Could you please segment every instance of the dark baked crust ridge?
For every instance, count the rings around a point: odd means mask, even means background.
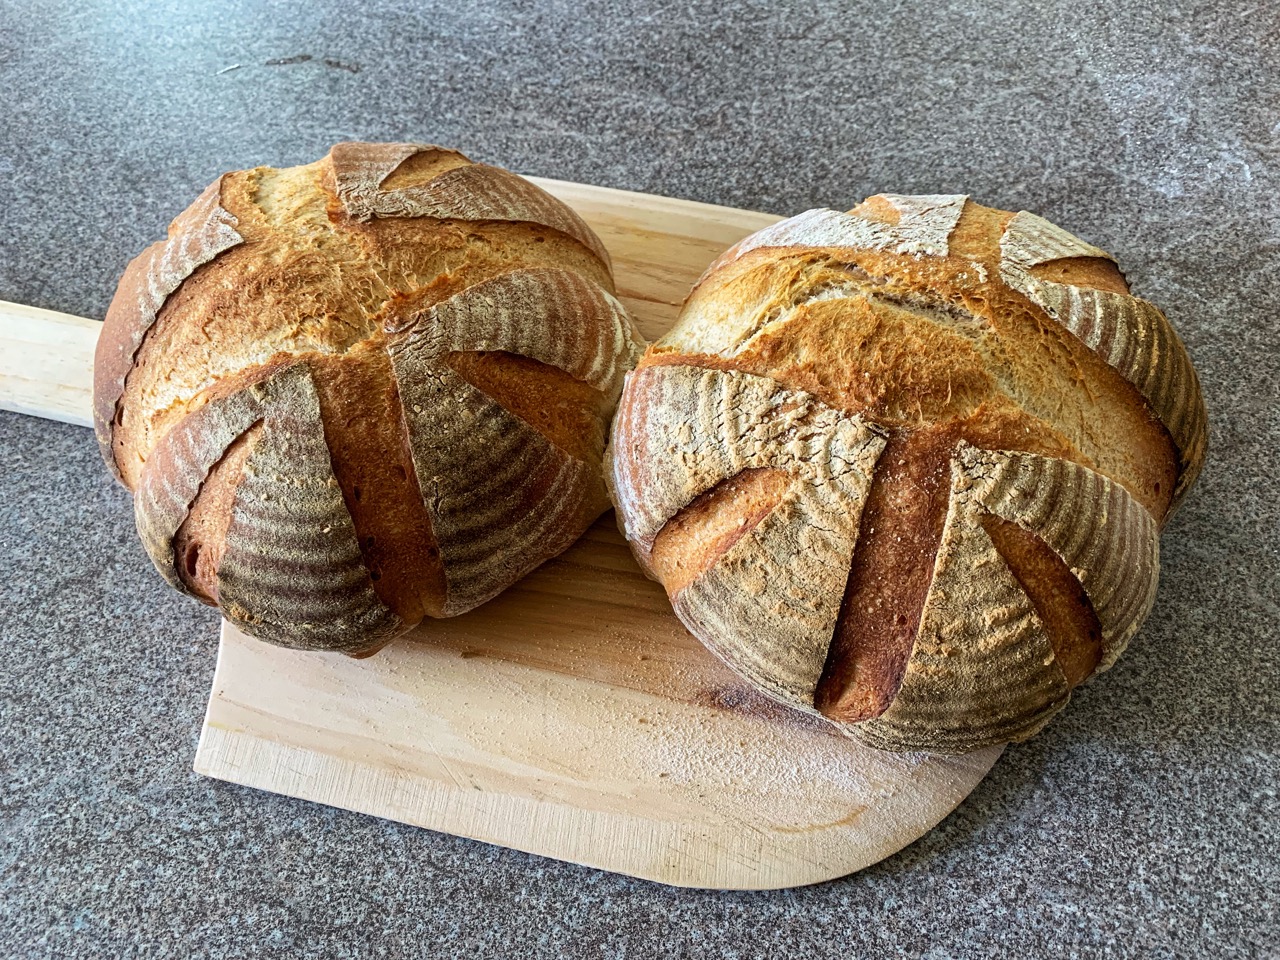
[[[609,504],[596,464],[564,449],[461,377],[445,363],[451,353],[505,351],[555,367],[600,391],[606,407],[612,407],[624,372],[639,354],[639,338],[618,301],[591,281],[561,269],[513,270],[472,286],[427,310],[388,324],[387,348],[400,394],[409,447],[440,552],[446,585],[442,615],[461,613],[489,599],[505,586],[573,542]]]
[[[383,185],[406,160],[419,155],[433,155],[441,161],[437,168],[448,169],[452,164],[465,165],[472,163],[469,158],[457,151],[429,144],[342,142],[331,148],[329,156],[333,192],[348,216],[360,221],[366,221],[376,216],[415,216],[407,205],[403,211],[397,210],[394,203],[395,195],[388,196],[382,189]]]
[[[1099,473],[1070,462],[1023,452],[982,450],[963,444],[957,454],[973,498],[986,510],[1033,533],[1063,561],[1080,582],[1099,621],[1103,645],[1099,670],[1110,668],[1137,632],[1153,605],[1158,583],[1159,555],[1159,530],[1155,520],[1122,485]]]
[[[1096,671],[1101,660],[1103,642],[1101,626],[1086,592],[1065,562],[1039,538],[1018,524],[982,511],[979,521],[1022,588],[1045,627],[1057,662],[1069,686],[1073,689]]]
[[[953,495],[921,624],[901,685],[884,714],[847,728],[860,739],[882,749],[962,752],[1033,735],[1066,703],[1071,689],[1057,664],[1050,639],[1031,602],[963,498]],[[954,487],[965,483],[963,474],[956,470]]]
[[[358,649],[401,632],[405,625],[376,597],[358,547],[354,527],[333,474],[311,371],[305,362],[298,362],[226,397],[214,398],[166,434],[144,470],[134,505],[141,538],[159,572],[177,589],[193,594],[182,573],[173,544],[210,471],[236,440],[261,423],[236,487],[224,554],[217,569],[217,598],[226,616],[263,640],[311,649]]]
[[[1082,241],[1040,217],[1023,211],[1013,217],[1001,238],[1001,277],[1012,287],[1021,292],[1072,333],[1139,390],[1170,435],[1180,454],[1180,469],[1170,508],[1162,522],[1174,511],[1201,470],[1207,443],[1207,413],[1196,372],[1181,340],[1161,310],[1146,300],[1117,292],[1038,278],[1033,268],[1067,258],[1088,257],[1114,260],[1109,254]]]
[[[223,176],[208,186],[198,199],[171,223],[167,239],[156,243],[128,264],[111,304],[95,350],[94,373],[94,430],[104,459],[116,479],[123,481],[114,448],[113,425],[120,413],[119,406],[136,355],[169,295],[173,293],[196,269],[243,240],[235,228],[238,220],[222,206]]]
[[[389,357],[382,343],[366,342],[341,355],[322,355],[309,358],[333,469],[355,529],[358,544],[377,594],[406,624],[417,624],[425,615],[438,615],[444,592],[444,579],[432,522],[424,507],[404,425],[401,400]]]
[[[460,164],[443,170],[425,181],[389,189],[382,186],[399,166],[415,154],[442,150],[438,147],[413,144],[337,144],[330,153],[338,198],[348,215],[361,222],[377,217],[453,219],[471,221],[497,220],[535,223],[570,236],[587,248],[608,267],[609,254],[593,231],[569,207],[526,180],[503,169],[483,164]],[[443,151],[466,161],[465,157],[455,151]]]
[[[788,390],[771,380],[745,373],[679,365],[654,365],[628,374],[622,415],[615,420],[610,457],[614,467],[609,476],[625,534],[647,567],[647,555],[660,530],[676,513],[718,483],[747,469],[769,467],[800,472],[814,481],[848,473],[860,474],[869,481],[872,467],[884,446],[884,436],[857,417],[844,414],[801,392]],[[650,469],[650,464],[662,464],[663,470]]]
[[[814,700],[819,712],[850,724],[882,714],[898,693],[918,633],[932,578],[949,502],[950,454],[958,439],[957,429],[892,431],[872,478],[848,579],[842,589],[841,614],[835,628]]]

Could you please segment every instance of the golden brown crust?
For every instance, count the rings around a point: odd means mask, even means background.
[[[1066,702],[1071,690],[1056,661],[1048,634],[1030,601],[980,523],[975,522],[968,500],[953,495],[920,625],[900,687],[883,713],[851,727],[861,739],[886,749],[961,752],[1028,736],[1039,730]],[[953,493],[965,482],[957,469]]]
[[[863,513],[864,520],[844,592],[841,615],[834,634],[814,703],[822,713],[850,723],[881,715],[896,695],[918,630],[945,518],[949,488],[949,455],[958,437],[954,428],[892,434],[877,469]]]
[[[137,528],[144,546],[160,573],[175,587],[209,600],[217,596],[216,586],[209,584],[191,555],[193,530],[189,530],[180,551],[175,550],[175,540],[212,470],[225,458],[229,449],[265,416],[266,385],[259,381],[208,401],[167,434],[151,453],[141,473],[134,500]],[[203,491],[213,500],[224,501],[225,486],[239,484],[239,474],[228,475],[224,470],[216,492],[213,487]],[[189,566],[198,568],[190,586],[183,572]],[[199,539],[194,543],[197,555],[204,547],[221,550]],[[205,516],[200,526],[207,526],[211,520]]]
[[[766,692],[805,710],[817,711],[880,745],[903,749],[965,750],[1034,733],[1065,701],[1072,687],[1112,663],[1149,611],[1156,583],[1158,527],[1194,475],[1202,449],[1203,405],[1188,361],[1163,317],[1133,297],[1110,256],[1062,233],[1027,227],[1029,215],[986,209],[961,197],[874,197],[848,214],[816,210],[766,229],[725,252],[692,291],[678,325],[643,357],[619,407],[608,471],[621,522],[639,557],[664,582],[682,619],[707,645]],[[865,491],[848,502],[861,519],[844,555],[798,564],[788,587],[804,598],[823,591],[831,566],[847,571],[839,614],[829,628],[802,616],[762,630],[756,600],[729,561],[747,538],[727,535],[735,522],[749,525],[763,556],[794,532],[770,524],[780,513],[775,491],[761,478],[732,482],[736,470],[780,465],[736,462],[728,450],[763,414],[722,395],[721,379],[748,374],[874,425],[886,439]],[[679,408],[656,402],[647,378],[656,370],[691,370],[713,378]],[[1092,306],[1096,328],[1111,326],[1122,349],[1099,340],[1052,298],[1059,289]],[[688,451],[695,451],[722,483],[712,492],[681,479],[690,471]],[[778,658],[774,637],[791,630],[791,648],[824,660],[799,664]],[[696,610],[681,600],[710,585],[713,599]],[[672,443],[670,429],[689,432]]]
[[[131,264],[103,331],[96,401],[114,469],[136,495],[137,522],[149,552],[170,583],[211,603],[256,636],[291,645],[366,653],[425,616],[449,615],[474,606],[571,543],[607,505],[600,470],[608,417],[642,343],[616,298],[604,248],[575,213],[528,182],[441,148],[412,144],[340,144],[322,162],[285,170],[263,168],[226,174],[174,223],[170,238]],[[478,528],[473,500],[478,490],[492,509]],[[438,416],[464,408],[469,421]]]
[[[104,458],[115,477],[122,479],[114,437],[116,421],[123,415],[120,402],[137,353],[168,297],[196,270],[222,252],[242,242],[236,228],[237,219],[222,206],[223,177],[218,179],[181,215],[170,225],[168,238],[153,245],[129,264],[113,299],[96,348],[94,368],[94,429]]]
[[[781,469],[760,467],[744,469],[696,498],[667,522],[655,539],[648,557],[649,566],[656,578],[675,596],[717,561],[744,536],[754,531],[761,521],[778,506],[792,482],[790,475]]]
[[[608,505],[598,465],[575,458],[521,419],[494,402],[441,362],[427,330],[413,328],[389,342],[393,370],[400,394],[410,450],[427,512],[431,520],[446,582],[439,615],[452,616],[481,604],[549,557],[570,545]]]
[[[968,484],[966,491],[983,510],[1028,530],[1064,563],[1084,590],[1101,634],[1100,670],[1111,666],[1138,630],[1154,602],[1158,576],[1158,525],[1152,515],[1118,482],[1063,458],[1020,452],[998,452],[961,444],[956,454]]]
[[[429,515],[425,509],[402,420],[401,400],[387,353],[380,343],[366,342],[340,356],[321,356],[310,359],[317,387],[322,421],[335,475],[354,526],[360,550],[377,594],[406,623],[418,623],[425,615],[438,616],[443,604],[444,586],[438,550]]]
[[[457,375],[576,459],[598,464],[601,458],[613,405],[607,402],[601,392],[557,368],[530,358],[502,351],[489,352],[456,352],[448,354],[443,362]]]

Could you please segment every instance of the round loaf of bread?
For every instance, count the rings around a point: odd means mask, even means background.
[[[1132,295],[1111,256],[1033,215],[988,209],[960,196],[876,196],[848,213],[815,209],[747,237],[712,264],[690,296],[677,326],[648,352],[628,379],[615,421],[607,470],[625,534],[643,566],[663,583],[682,622],[732,668],[772,698],[819,715],[883,749],[959,752],[1030,736],[1065,704],[1073,687],[1114,662],[1149,613],[1157,586],[1159,529],[1196,477],[1205,454],[1206,415],[1196,375],[1177,335],[1157,307]]]
[[[109,467],[134,494],[138,531],[155,565],[173,586],[219,607],[228,619],[255,637],[296,648],[370,652],[423,619],[460,614],[485,601],[573,542],[608,505],[600,463],[623,376],[644,347],[613,291],[610,261],[599,239],[572,210],[523,178],[428,145],[342,143],[316,164],[287,169],[260,168],[223,175],[171,224],[169,235],[129,264],[108,314],[96,352],[94,409],[97,438]]]

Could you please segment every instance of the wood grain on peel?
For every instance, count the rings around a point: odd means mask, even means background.
[[[280,651],[227,630],[220,655],[219,676],[197,762],[200,773],[684,887],[790,887],[842,875],[896,851],[946,814],[989,768],[999,750],[953,759],[875,751],[795,712],[771,708],[696,644],[671,616],[666,598],[631,565],[600,602],[564,600],[564,594],[601,597],[596,571],[626,557],[616,538],[608,547],[585,542],[516,587],[468,617],[428,623],[377,657],[357,662]],[[368,737],[371,704],[377,704],[378,738]],[[540,642],[530,643],[531,623]]]

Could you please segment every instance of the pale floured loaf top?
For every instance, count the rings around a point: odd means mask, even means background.
[[[962,196],[875,196],[848,213],[815,209],[757,232],[724,253],[696,285],[675,328],[649,351],[626,381],[606,468],[623,529],[642,564],[666,586],[679,617],[706,645],[762,690],[885,748],[961,751],[1032,735],[1065,703],[1073,687],[1113,663],[1150,611],[1158,576],[1158,531],[1193,482],[1205,457],[1206,415],[1196,375],[1180,339],[1157,307],[1132,295],[1112,257],[1034,215],[987,209]]]
[[[598,238],[572,210],[523,178],[430,145],[342,143],[318,163],[289,169],[260,168],[223,175],[171,225],[168,237],[131,262],[121,282],[100,338],[95,369],[95,429],[109,467],[134,493],[139,534],[159,570],[175,587],[221,607],[228,618],[254,636],[291,646],[365,653],[426,617],[449,616],[474,607],[571,543],[607,505],[600,466],[608,424],[626,373],[644,346],[613,291],[609,258]]]

